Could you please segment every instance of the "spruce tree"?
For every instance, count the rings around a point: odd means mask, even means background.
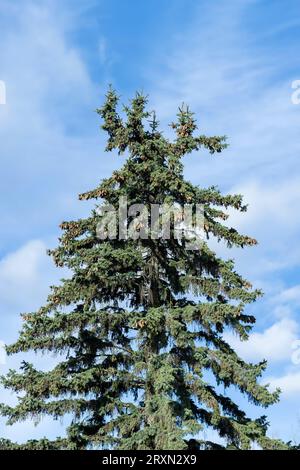
[[[196,135],[196,122],[188,107],[179,108],[176,122],[170,124],[175,133],[172,141],[164,136],[154,113],[146,110],[147,98],[139,92],[124,110],[124,116],[118,112],[119,97],[110,87],[103,106],[97,111],[102,119],[102,128],[108,135],[106,150],[127,155],[124,165],[95,189],[80,195],[81,200],[95,199],[95,207],[88,218],[63,222],[59,246],[49,252],[57,266],[69,268],[71,275],[52,288],[46,304],[37,311],[23,315],[23,325],[16,343],[7,347],[8,355],[30,351],[56,353],[60,359],[52,370],[37,370],[33,364],[23,361],[19,371],[11,370],[2,379],[3,386],[18,394],[17,406],[1,405],[0,411],[10,425],[26,419],[38,420],[47,414],[58,420],[66,415],[73,417],[65,435],[54,440],[45,438],[20,444],[1,439],[1,449],[121,449],[125,450],[218,449],[249,449],[254,442],[264,449],[287,448],[282,442],[267,437],[267,418],[252,419],[229,397],[233,385],[254,404],[266,407],[278,401],[279,391],[272,393],[258,381],[266,366],[266,360],[253,365],[242,360],[223,338],[223,332],[230,329],[245,341],[256,319],[243,309],[262,294],[234,270],[234,260],[223,260],[209,247],[211,238],[225,242],[229,248],[256,245],[256,240],[239,232],[223,223],[227,218],[226,209],[233,208],[243,212],[247,210],[241,195],[224,195],[215,187],[201,188],[184,179],[182,157],[193,152],[207,149],[212,154],[220,153],[227,145],[225,137]],[[121,197],[126,197],[129,205],[142,203],[148,208],[152,204],[202,204],[204,211],[204,239],[199,250],[188,250],[184,238],[120,237],[100,239],[97,229],[102,216],[98,205],[108,204],[117,207]],[[207,427],[217,431],[224,444],[209,441],[199,437]]]

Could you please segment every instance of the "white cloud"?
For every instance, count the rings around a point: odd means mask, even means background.
[[[58,125],[63,123],[53,120],[53,109],[57,114],[57,108],[62,112],[68,109],[71,118],[69,100],[74,99],[76,103],[88,103],[88,99],[93,91],[93,86],[86,67],[77,49],[68,44],[66,37],[66,31],[69,26],[69,21],[62,15],[57,15],[55,3],[45,2],[38,4],[34,2],[29,2],[21,8],[9,5],[4,2],[0,9],[9,19],[9,26],[13,22],[18,31],[18,35],[11,35],[7,25],[3,24],[1,39],[1,60],[2,72],[5,76],[7,87],[7,108],[9,112],[2,123],[5,132],[9,126],[13,127],[21,121],[23,125],[19,132],[31,130],[39,131],[47,134],[59,131]],[[31,118],[27,120],[22,120],[24,113]],[[64,99],[65,107],[60,104],[60,99]],[[46,126],[52,120],[51,128]]]
[[[249,234],[258,240],[259,245],[253,249],[248,249],[244,251],[234,250],[234,254],[240,259],[245,270],[249,274],[261,277],[265,274],[273,274],[272,283],[276,284],[274,274],[284,269],[300,265],[300,248],[298,244],[300,233],[299,218],[295,216],[300,205],[300,180],[296,175],[287,179],[283,178],[282,181],[272,182],[251,179],[231,188],[230,193],[243,194],[244,200],[248,205],[247,213],[242,213],[232,210],[228,211],[229,217],[227,224],[236,228],[242,233]]]
[[[2,239],[3,246],[12,239],[21,243],[36,236],[37,232],[53,233],[59,222],[67,217],[75,217],[87,208],[77,201],[77,194],[96,186],[111,164],[111,159],[99,159],[102,137],[98,130],[98,119],[94,110],[101,99],[100,94],[106,91],[101,84],[102,77],[96,85],[90,77],[89,69],[78,46],[70,39],[74,30],[78,32],[81,19],[77,14],[78,6],[70,8],[61,2],[52,1],[36,2],[8,2],[4,0],[0,5],[1,53],[1,78],[6,81],[7,103],[0,108],[1,173],[0,204]]]
[[[257,233],[263,233],[267,229],[272,232],[272,240],[290,236],[299,230],[299,222],[295,214],[300,204],[300,180],[298,176],[293,176],[278,182],[269,182],[265,183],[258,179],[245,181],[239,185],[235,185],[230,191],[234,193],[240,193],[244,195],[245,201],[249,206],[246,214],[241,214],[234,211],[230,213],[233,223],[247,230],[254,226]]]
[[[10,253],[0,260],[0,296],[1,314],[3,314],[14,311],[15,315],[19,313],[19,309],[25,310],[39,307],[38,302],[45,302],[45,297],[53,280],[57,278],[59,270],[55,268],[52,260],[46,253],[46,246],[44,242],[39,240],[30,241],[14,252]],[[63,272],[59,271],[60,277]]]
[[[246,34],[244,23],[247,13],[251,14],[253,2],[228,2],[221,1],[215,6],[205,2],[201,7],[201,14],[195,15],[188,34],[174,37],[164,58],[165,67],[161,73],[154,68],[151,77],[153,89],[152,99],[160,114],[167,120],[173,119],[174,112],[182,101],[186,101],[197,114],[200,131],[215,134],[227,134],[230,147],[221,158],[211,158],[198,155],[190,156],[186,159],[186,173],[194,181],[204,180],[206,184],[218,184],[228,187],[238,180],[243,181],[252,177],[265,183],[291,176],[299,150],[298,128],[299,124],[299,107],[291,105],[291,79],[277,80],[288,58],[278,50],[275,54],[267,54],[263,48],[255,49],[250,29]]]
[[[284,304],[291,304],[296,306],[300,306],[300,285],[296,285],[296,286],[291,287],[284,290],[275,297],[274,301],[283,303]]]
[[[55,268],[52,260],[46,253],[46,244],[40,240],[32,240],[19,248],[0,259],[0,307],[1,329],[0,352],[0,374],[6,374],[10,368],[18,368],[22,360],[33,362],[37,368],[44,369],[50,368],[57,363],[57,358],[50,354],[47,358],[30,353],[21,353],[17,355],[5,357],[4,344],[8,344],[17,338],[17,332],[20,328],[21,320],[19,316],[19,312],[32,311],[45,303],[50,284],[56,283],[58,276],[62,278],[62,270]],[[49,418],[45,418],[37,428],[31,420],[19,423],[12,427],[5,426],[5,419],[0,419],[0,436],[21,442],[31,438],[37,438],[44,435],[54,437],[63,433],[62,423],[55,422]],[[16,403],[16,395],[10,391],[0,388],[0,402],[12,405]],[[65,423],[69,421],[67,417]]]
[[[38,271],[42,260],[46,255],[46,246],[41,240],[34,240],[29,242],[14,252],[6,256],[0,260],[0,281],[3,289],[5,290],[9,284],[15,288],[16,288],[24,284],[30,284],[38,280]]]
[[[263,332],[256,332],[249,334],[249,341],[240,341],[238,337],[232,334],[228,333],[224,337],[242,358],[253,361],[258,361],[265,359],[275,361],[283,361],[291,358],[292,350],[292,344],[297,338],[299,327],[296,321],[286,318],[284,318],[265,329]]]
[[[300,371],[294,371],[296,372],[291,372],[284,375],[280,377],[269,377],[263,382],[270,384],[270,390],[274,390],[279,387],[282,391],[282,395],[289,396],[300,393]]]

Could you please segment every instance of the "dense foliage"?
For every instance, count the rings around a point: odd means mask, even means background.
[[[127,156],[123,166],[93,190],[80,195],[81,200],[94,199],[117,207],[120,196],[126,196],[129,204],[195,203],[203,204],[205,237],[200,250],[187,250],[184,241],[172,237],[168,239],[99,239],[96,228],[101,216],[96,205],[89,218],[61,223],[63,233],[58,247],[50,252],[57,266],[69,268],[71,276],[52,288],[46,304],[36,312],[23,315],[23,326],[16,343],[7,347],[8,355],[30,351],[59,353],[60,360],[52,370],[37,370],[31,363],[23,362],[20,371],[11,370],[2,380],[3,385],[18,395],[18,404],[12,407],[2,404],[0,410],[10,425],[28,419],[38,420],[46,414],[58,419],[66,415],[73,417],[65,436],[52,441],[47,439],[18,444],[5,440],[0,440],[0,448],[20,449],[83,449],[87,448],[126,449],[214,449],[218,448],[249,449],[254,442],[266,449],[286,448],[283,442],[266,437],[267,423],[265,417],[253,420],[229,397],[233,385],[254,404],[266,407],[278,401],[279,392],[271,393],[257,381],[266,367],[266,361],[254,364],[243,361],[223,338],[223,332],[229,328],[245,340],[256,318],[244,311],[246,305],[256,300],[262,294],[234,270],[234,261],[219,258],[208,245],[211,237],[225,242],[229,248],[255,245],[256,241],[226,225],[226,208],[247,211],[241,195],[224,195],[215,187],[199,188],[184,179],[182,157],[192,152],[207,149],[211,154],[220,153],[226,146],[225,138],[196,135],[196,125],[193,115],[187,107],[180,107],[176,122],[171,124],[176,136],[172,142],[161,133],[155,114],[146,111],[147,98],[139,93],[124,110],[124,118],[117,112],[118,96],[110,88],[103,106],[97,111],[103,121],[102,127],[108,134],[107,151],[116,151]],[[223,440],[223,445],[203,439],[202,429],[214,429]]]

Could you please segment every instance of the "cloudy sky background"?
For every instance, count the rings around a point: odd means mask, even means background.
[[[296,0],[218,0],[214,1],[172,0],[124,0],[72,1],[66,0],[16,1],[0,0],[0,79],[6,83],[7,103],[0,106],[1,191],[0,198],[1,227],[0,246],[0,340],[6,343],[15,340],[21,324],[18,313],[34,310],[43,304],[50,285],[55,284],[62,276],[46,255],[46,248],[55,247],[61,221],[88,215],[91,204],[78,201],[77,194],[94,187],[123,162],[122,157],[104,153],[105,135],[99,132],[99,121],[94,109],[102,103],[108,83],[113,83],[125,104],[137,89],[149,94],[149,107],[156,109],[163,128],[169,133],[168,126],[182,101],[189,103],[197,116],[200,133],[227,135],[230,146],[221,156],[212,157],[204,152],[185,157],[186,176],[196,184],[204,186],[218,185],[223,192],[242,192],[249,207],[247,215],[232,213],[230,224],[259,240],[259,247],[228,252],[224,247],[217,248],[222,255],[235,258],[239,270],[266,293],[264,298],[248,311],[256,315],[257,323],[247,343],[241,343],[229,334],[228,338],[246,360],[257,361],[266,358],[270,362],[262,381],[282,389],[281,402],[268,410],[252,408],[236,393],[237,399],[253,417],[268,414],[271,436],[300,442],[300,334],[300,246],[298,242],[300,233],[299,209],[300,197],[299,151],[300,106],[292,103],[292,82],[300,78],[299,32],[300,22],[300,3]],[[21,441],[46,434],[54,437],[60,434],[60,424],[47,419],[35,427],[29,422],[6,428],[1,420],[0,435]],[[5,365],[0,365],[1,374],[18,364],[21,358],[9,358]],[[36,364],[49,366],[54,359],[43,356]],[[0,390],[1,400],[13,402],[14,396]]]

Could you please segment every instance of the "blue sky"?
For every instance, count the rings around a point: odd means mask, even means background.
[[[149,95],[149,107],[156,109],[165,132],[169,133],[168,125],[182,101],[189,103],[197,117],[201,133],[227,135],[230,146],[221,156],[214,157],[201,153],[185,157],[186,176],[196,184],[207,186],[214,184],[226,192],[242,192],[249,207],[247,215],[231,214],[230,224],[259,239],[259,246],[245,251],[214,247],[224,256],[235,257],[238,269],[266,294],[250,311],[257,316],[257,323],[248,343],[241,343],[229,334],[227,338],[246,360],[257,361],[265,357],[270,362],[263,381],[282,388],[281,402],[267,410],[255,409],[236,396],[253,417],[266,413],[270,422],[270,435],[300,442],[300,364],[296,341],[300,338],[300,283],[299,212],[300,196],[299,151],[300,106],[292,103],[292,82],[300,78],[300,3],[296,0],[218,0],[214,1],[170,0],[126,0],[72,1],[66,0],[14,1],[0,0],[0,80],[6,81],[7,105],[0,105],[1,179],[0,193],[1,232],[0,239],[0,338],[4,343],[14,340],[20,327],[19,313],[36,309],[43,304],[50,285],[56,283],[63,275],[53,267],[45,252],[47,247],[55,247],[61,221],[87,215],[91,205],[77,201],[77,194],[94,187],[123,162],[122,157],[104,153],[105,136],[99,132],[99,123],[94,109],[102,103],[109,82],[121,93],[124,104],[139,89]],[[0,427],[1,436],[21,440],[42,435],[58,435],[60,426],[47,419],[35,427],[29,422],[10,428]],[[7,365],[0,365],[0,373],[16,365],[21,358],[9,358]],[[1,400],[15,400],[5,391],[0,391]],[[44,357],[37,362],[49,366],[52,360]]]

